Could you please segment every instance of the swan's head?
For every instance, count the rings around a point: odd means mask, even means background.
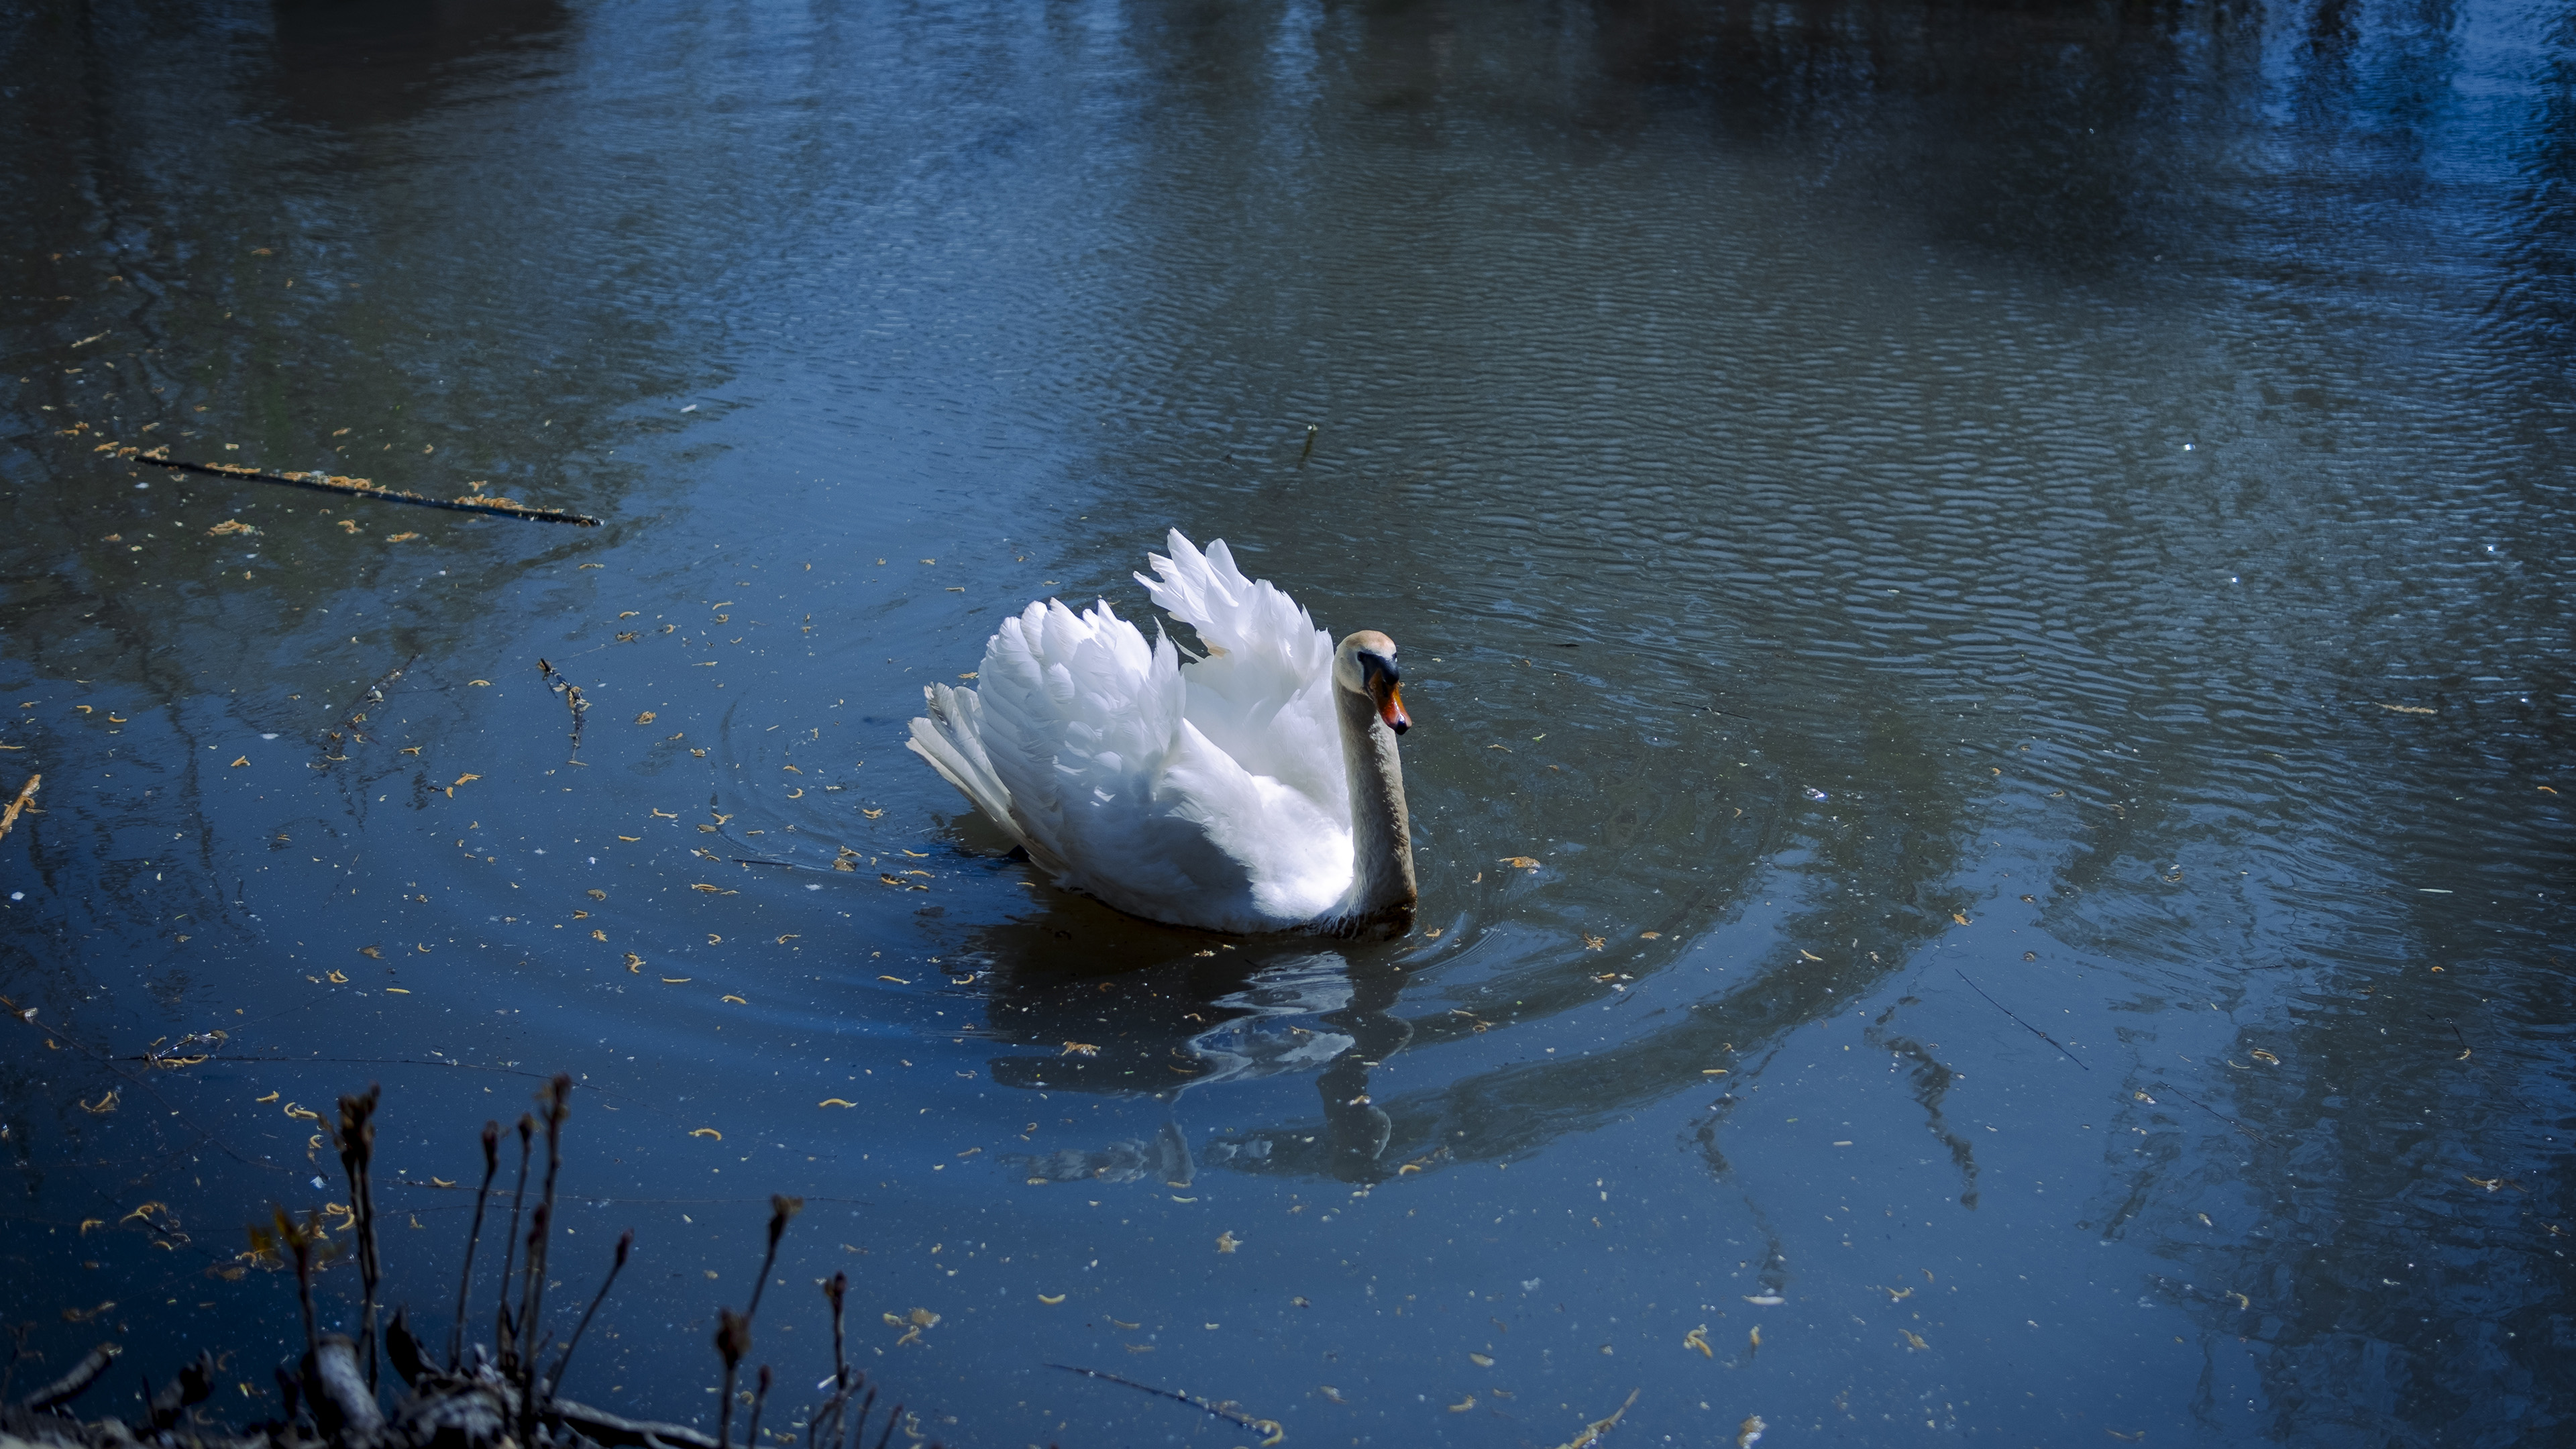
[[[1350,634],[1339,643],[1333,676],[1338,687],[1368,698],[1387,727],[1399,735],[1408,730],[1410,722],[1400,696],[1396,644],[1385,634],[1368,629]]]

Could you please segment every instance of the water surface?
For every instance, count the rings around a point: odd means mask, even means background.
[[[248,1222],[347,1198],[308,1110],[381,1080],[393,1290],[443,1343],[485,1118],[512,1122],[550,1072],[576,1075],[557,1302],[581,1295],[625,1226],[639,1252],[565,1392],[632,1413],[713,1423],[713,1310],[748,1297],[770,1192],[802,1195],[757,1333],[790,1398],[829,1367],[817,1278],[851,1273],[859,1361],[951,1444],[1244,1442],[1243,1428],[1057,1363],[1231,1402],[1303,1442],[1559,1445],[1636,1394],[1616,1433],[1641,1442],[1768,1442],[2540,1443],[2566,1424],[2569,1071],[2571,256],[2576,29],[2543,4],[1970,7],[1290,4],[41,7],[9,20],[0,617],[0,784],[45,783],[0,850],[5,1139],[14,1183],[6,1309],[50,1374],[105,1336],[156,1375],[204,1344],[234,1350],[227,1416],[274,1412],[267,1363],[302,1341],[291,1283],[243,1257]],[[1046,886],[899,744],[923,683],[972,672],[995,622],[1035,596],[1152,614],[1129,574],[1175,525],[1293,591],[1327,629],[1385,628],[1405,649],[1422,925],[1393,945],[1225,939],[1143,925]],[[597,530],[363,503],[138,466],[104,444],[589,512]]]

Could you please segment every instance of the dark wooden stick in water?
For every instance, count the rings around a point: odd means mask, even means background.
[[[237,465],[205,463],[174,459],[128,447],[119,449],[116,456],[155,466],[245,481],[252,481],[388,502],[591,527],[602,526],[599,518],[561,510],[535,508],[505,499],[458,498],[442,499],[402,490],[379,487],[366,480],[316,472],[303,474],[273,473]]]

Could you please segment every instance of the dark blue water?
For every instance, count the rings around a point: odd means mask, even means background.
[[[584,1302],[622,1228],[639,1246],[565,1393],[713,1427],[715,1310],[748,1298],[771,1192],[801,1194],[754,1344],[781,1378],[767,1430],[797,1432],[831,1353],[817,1279],[849,1272],[858,1363],[949,1444],[1252,1443],[1253,1430],[1062,1364],[1227,1403],[1305,1443],[1560,1445],[1634,1397],[1611,1442],[1780,1443],[2544,1444],[2568,1424],[2571,646],[2576,18],[2537,4],[1974,7],[1662,5],[387,5],[27,6],[0,21],[5,127],[0,794],[44,777],[0,853],[1,1121],[12,1181],[0,1305],[45,1379],[106,1338],[129,1356],[81,1408],[105,1414],[204,1346],[229,1352],[220,1417],[275,1413],[269,1363],[302,1345],[292,1280],[248,1254],[247,1224],[348,1198],[312,1110],[381,1081],[390,1291],[443,1344],[487,1117],[511,1123],[551,1072],[575,1074],[553,1302]],[[1392,945],[1224,939],[1141,924],[1046,886],[899,744],[925,683],[971,672],[995,623],[1037,596],[1152,613],[1129,576],[1170,527],[1226,541],[1336,632],[1380,627],[1404,647],[1422,923]],[[106,445],[595,514],[597,530],[348,499],[148,467]],[[355,1273],[331,1267],[324,1316],[353,1312]]]

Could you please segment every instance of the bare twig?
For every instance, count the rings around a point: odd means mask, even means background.
[[[31,774],[14,798],[0,813],[0,838],[4,838],[20,814],[30,806],[41,785],[41,774]]]
[[[1154,1395],[1172,1399],[1239,1426],[1265,1435],[1263,1445],[1276,1445],[1284,1436],[1284,1428],[1275,1420],[1257,1419],[1241,1413],[1228,1405],[1212,1403],[1183,1391],[1161,1388],[1103,1371],[1058,1363],[1051,1363],[1047,1366],[1118,1384]]]
[[[548,1159],[542,1199],[533,1216],[519,1322],[523,1336],[534,1333],[541,1320],[557,1180],[561,1164],[561,1131],[568,1114],[568,1102],[573,1083],[568,1073],[558,1073],[538,1095],[544,1109]],[[537,1371],[541,1354],[533,1348],[522,1357],[519,1379],[522,1402],[521,1443],[531,1443],[540,1385]]]
[[[756,1390],[747,1431],[747,1444],[757,1449],[760,1442],[760,1425],[766,1398],[773,1384],[773,1373],[770,1365],[764,1364],[759,1367],[756,1378]]]
[[[164,447],[148,453],[128,446],[118,450],[116,456],[151,465],[220,477],[280,485],[342,495],[457,511],[503,515],[537,521],[565,523],[593,527],[601,526],[601,519],[565,511],[529,507],[510,500],[475,497],[440,499],[406,491],[379,487],[366,480],[316,472],[301,474],[272,473],[235,465],[202,463],[168,458]]]
[[[2168,1091],[2227,1123],[2236,1130],[2259,1143],[2270,1145],[2268,1139],[2253,1129],[2247,1127],[2238,1120],[2218,1111],[2185,1091],[2166,1082],[2158,1082],[2159,1090]]]
[[[823,1290],[832,1310],[835,1381],[837,1387],[845,1392],[851,1382],[845,1349],[845,1306],[848,1281],[846,1272],[836,1272],[832,1279],[825,1284]]]
[[[531,1115],[523,1113],[516,1127],[522,1150],[522,1158],[513,1199],[510,1229],[505,1239],[505,1256],[500,1288],[496,1325],[497,1345],[505,1372],[515,1369],[518,1337],[523,1326],[513,1319],[510,1307],[510,1287],[518,1242],[520,1214],[526,1199],[526,1189],[535,1123]]]
[[[615,1249],[612,1267],[593,1301],[585,1311],[548,1381],[548,1398],[560,1387],[573,1355],[589,1324],[608,1294],[631,1254],[635,1234],[630,1227],[622,1235]]]
[[[550,1230],[553,1205],[541,1201],[530,1215],[527,1262],[522,1271],[522,1299],[517,1321],[522,1344],[526,1344],[511,1372],[512,1383],[519,1390],[520,1442],[527,1444],[537,1407],[533,1390],[536,1368],[544,1349],[531,1337],[539,1331],[538,1305],[543,1277],[539,1259]]]
[[[721,1393],[718,1442],[719,1449],[730,1449],[730,1422],[738,1366],[750,1347],[749,1322],[747,1316],[736,1314],[728,1308],[719,1307],[719,1326],[715,1338],[715,1345],[724,1363],[724,1381]]]
[[[1955,973],[1982,997],[2013,1021],[2046,1041],[2077,1064],[2080,1069],[2089,1070],[2087,1066],[2069,1050],[2046,1033],[2024,1021],[1986,992],[1960,970]]]
[[[337,1129],[339,1151],[350,1186],[350,1208],[355,1229],[362,1284],[362,1304],[359,1349],[363,1356],[367,1385],[372,1392],[378,1381],[376,1294],[381,1274],[369,1169],[375,1133],[373,1114],[380,1097],[380,1086],[372,1084],[366,1093],[339,1097]]]
[[[477,1192],[474,1216],[459,1284],[456,1311],[446,1365],[452,1373],[458,1366],[462,1355],[464,1325],[471,1279],[472,1265],[492,1181],[497,1172],[499,1128],[497,1122],[487,1120],[480,1135],[487,1169]]]
[[[877,1389],[870,1385],[861,1401],[856,1417],[851,1426],[850,1443],[852,1449],[858,1449],[859,1437],[864,1433],[867,1421],[877,1397]]]
[[[274,1221],[280,1244],[292,1258],[297,1280],[300,1304],[309,1356],[318,1353],[320,1345],[312,1287],[314,1272],[315,1247],[323,1231],[318,1221],[311,1220],[300,1225],[293,1221],[282,1207],[273,1207]]]
[[[778,1246],[787,1225],[801,1210],[803,1203],[801,1198],[782,1195],[772,1195],[773,1214],[768,1227],[766,1254],[760,1276],[756,1281],[750,1303],[743,1316],[747,1325],[756,1312],[768,1281],[770,1270],[774,1265]]]

